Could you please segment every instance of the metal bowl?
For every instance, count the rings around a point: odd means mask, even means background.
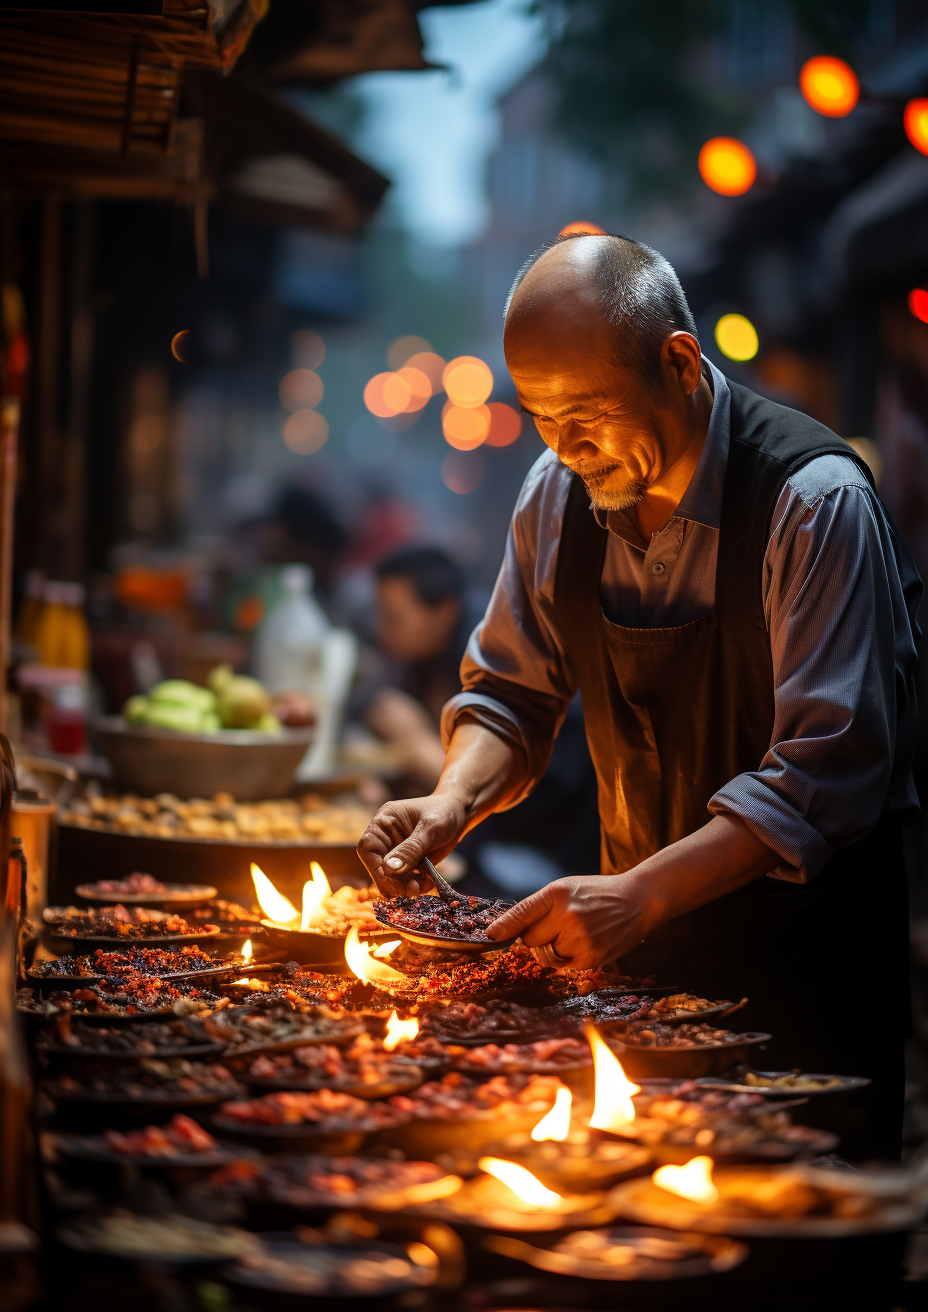
[[[291,787],[293,775],[313,738],[313,729],[287,730],[272,734],[249,730],[221,730],[211,734],[188,734],[159,729],[129,726],[122,716],[97,718],[92,728],[100,752],[108,759],[119,787],[148,797],[166,791],[181,797],[209,797],[223,791],[242,801],[285,796]]]

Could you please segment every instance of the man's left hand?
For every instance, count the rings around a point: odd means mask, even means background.
[[[591,969],[619,957],[636,945],[654,927],[655,919],[646,899],[642,899],[634,881],[626,875],[606,876],[572,876],[555,881],[522,901],[491,923],[487,930],[488,938],[505,939],[520,936],[526,945],[533,948],[549,945],[561,960],[556,964],[578,969]]]

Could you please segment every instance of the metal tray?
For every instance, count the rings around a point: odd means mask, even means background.
[[[727,1271],[741,1264],[749,1254],[747,1245],[725,1237],[690,1234],[681,1237],[672,1231],[613,1226],[606,1232],[617,1247],[634,1249],[635,1255],[631,1261],[620,1264],[577,1254],[559,1252],[556,1247],[539,1246],[511,1236],[491,1235],[484,1238],[483,1245],[491,1251],[527,1264],[537,1270],[576,1278],[603,1281],[659,1281],[694,1278]]]
[[[192,969],[188,971],[170,972],[159,974],[152,972],[152,976],[170,984],[179,981],[204,978],[209,979],[232,973],[246,973],[254,975],[264,971],[280,968],[281,963],[258,964],[237,962],[232,964],[216,966],[201,970]],[[51,976],[37,975],[33,970],[26,970],[26,976],[30,982],[40,988],[70,990],[89,986],[109,977],[103,974],[84,976]]]
[[[74,891],[76,896],[91,904],[110,905],[117,903],[127,906],[154,907],[165,911],[185,909],[193,910],[205,905],[218,895],[218,889],[210,885],[184,884],[165,884],[165,891],[161,893],[140,893],[120,895],[112,892],[104,893],[94,891],[94,882],[77,885]]]
[[[769,1041],[773,1035],[759,1032],[744,1032],[736,1043],[699,1045],[691,1047],[648,1047],[624,1044],[617,1036],[610,1045],[619,1057],[625,1072],[630,1078],[661,1076],[691,1078],[723,1072],[733,1065],[744,1061],[750,1050]]]
[[[830,1096],[849,1093],[868,1086],[872,1081],[866,1077],[861,1077],[826,1075],[815,1073],[804,1076],[808,1080],[840,1079],[840,1087],[822,1088],[809,1087],[791,1088],[772,1088],[741,1083],[738,1079],[724,1079],[711,1076],[704,1076],[696,1079],[696,1083],[704,1087],[737,1093],[748,1093],[759,1094],[772,1100],[787,1099],[805,1099],[811,1096],[815,1097]],[[795,1072],[751,1070],[752,1074],[772,1078],[793,1074]]]
[[[334,1124],[322,1126],[310,1123],[301,1123],[277,1125],[247,1125],[214,1114],[210,1119],[210,1129],[215,1135],[241,1140],[270,1152],[321,1152],[330,1156],[350,1156],[358,1152],[366,1137],[373,1127],[366,1123],[359,1127]]]
[[[327,934],[317,930],[294,930],[280,927],[272,921],[261,918],[260,924],[271,947],[285,955],[285,960],[294,960],[301,964],[329,965],[336,962],[344,964],[344,946],[347,935]],[[360,940],[367,942],[384,942],[397,937],[398,931],[359,931]]]
[[[229,1260],[228,1252],[217,1253],[204,1248],[201,1252],[179,1254],[168,1251],[157,1251],[149,1248],[135,1251],[108,1248],[93,1241],[93,1217],[80,1217],[60,1226],[56,1233],[58,1240],[67,1247],[85,1254],[114,1261],[185,1267],[210,1265],[214,1266]],[[255,1238],[249,1232],[226,1226],[215,1226],[216,1230],[241,1236],[241,1246],[253,1247]]]
[[[47,1137],[55,1153],[74,1160],[121,1166],[125,1165],[170,1168],[182,1168],[199,1167],[205,1169],[214,1169],[223,1165],[234,1156],[229,1149],[218,1148],[210,1152],[184,1154],[180,1153],[160,1157],[153,1154],[143,1153],[133,1154],[121,1153],[107,1147],[102,1139],[90,1136],[54,1134]]]
[[[141,1059],[164,1060],[174,1058],[200,1058],[210,1056],[217,1056],[225,1050],[228,1045],[218,1040],[211,1041],[185,1047],[161,1047],[154,1052],[136,1053],[126,1050],[112,1050],[60,1045],[36,1046],[36,1055],[76,1060],[113,1063],[124,1062],[133,1062]]]
[[[314,1092],[325,1089],[367,1100],[386,1098],[412,1091],[425,1082],[426,1074],[421,1068],[410,1066],[404,1078],[396,1078],[375,1084],[366,1084],[350,1081],[339,1081],[323,1078],[305,1081],[284,1078],[252,1076],[246,1072],[241,1074],[241,1081],[251,1089],[263,1092],[282,1090],[301,1092]]]
[[[433,1268],[417,1267],[404,1248],[394,1244],[366,1241],[353,1245],[339,1245],[311,1246],[302,1242],[291,1232],[258,1235],[272,1256],[284,1258],[308,1251],[318,1254],[327,1254],[339,1260],[333,1266],[333,1279],[327,1288],[310,1290],[303,1284],[237,1265],[224,1267],[219,1274],[247,1297],[247,1291],[263,1291],[277,1299],[284,1295],[288,1307],[295,1296],[310,1305],[315,1299],[330,1300],[336,1305],[343,1300],[373,1302],[377,1303],[409,1291],[422,1289],[435,1283],[436,1273]],[[347,1272],[353,1260],[363,1259],[366,1253],[381,1254],[407,1262],[412,1270],[409,1277],[388,1279],[374,1292],[350,1285],[348,1280],[340,1281],[334,1273],[340,1270]]]
[[[377,914],[376,908],[375,915],[380,923],[392,934],[397,934],[409,941],[423,946],[441,948],[472,955],[480,955],[509,948],[518,940],[518,936],[505,940],[493,941],[486,938],[476,941],[463,939],[448,935],[432,935],[399,927],[389,920]],[[514,900],[501,908],[501,913],[518,904]]]
[[[90,1107],[127,1108],[134,1109],[177,1111],[208,1108],[242,1096],[239,1090],[196,1095],[191,1094],[158,1096],[153,1093],[150,1097],[130,1097],[120,1094],[80,1092],[74,1093],[58,1093],[50,1089],[40,1087],[41,1091],[57,1104],[64,1104],[68,1106],[83,1105]]]

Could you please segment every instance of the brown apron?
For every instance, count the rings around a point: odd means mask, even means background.
[[[706,824],[710,797],[738,774],[757,769],[770,744],[774,717],[773,671],[760,584],[772,510],[789,474],[819,454],[855,455],[849,447],[815,422],[732,385],[731,441],[722,506],[714,609],[688,625],[657,629],[623,627],[607,620],[600,607],[599,588],[608,535],[591,514],[584,485],[574,477],[563,521],[554,597],[557,625],[582,694],[588,739],[598,778],[603,873],[623,871]],[[662,981],[714,998],[751,998],[734,1027],[769,1031],[773,1037],[757,1066],[868,1075],[874,1083],[860,1104],[845,1150],[856,1155],[898,1156],[901,1132],[904,1039],[908,1021],[907,902],[899,819],[886,813],[872,832],[834,855],[808,886],[765,878],[661,926],[622,960],[622,970],[657,972]],[[893,541],[913,624],[920,582],[898,533]]]

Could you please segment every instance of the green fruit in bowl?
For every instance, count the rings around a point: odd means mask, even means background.
[[[183,706],[166,702],[150,702],[144,722],[149,727],[166,729],[186,733],[197,733],[201,731],[203,712],[199,706]]]
[[[214,710],[216,705],[216,696],[210,689],[201,687],[186,680],[173,679],[163,681],[152,688],[148,694],[149,702],[162,703],[193,707],[206,711]]]
[[[261,683],[254,679],[246,676],[232,676],[222,686],[217,695],[217,709],[224,727],[232,729],[248,729],[255,728],[264,715],[270,711],[270,699],[267,692]]]
[[[255,731],[266,733],[280,733],[283,727],[279,719],[273,712],[267,711],[253,727]]]
[[[143,695],[135,695],[127,700],[123,707],[123,715],[129,724],[145,724],[150,704],[148,698]]]

